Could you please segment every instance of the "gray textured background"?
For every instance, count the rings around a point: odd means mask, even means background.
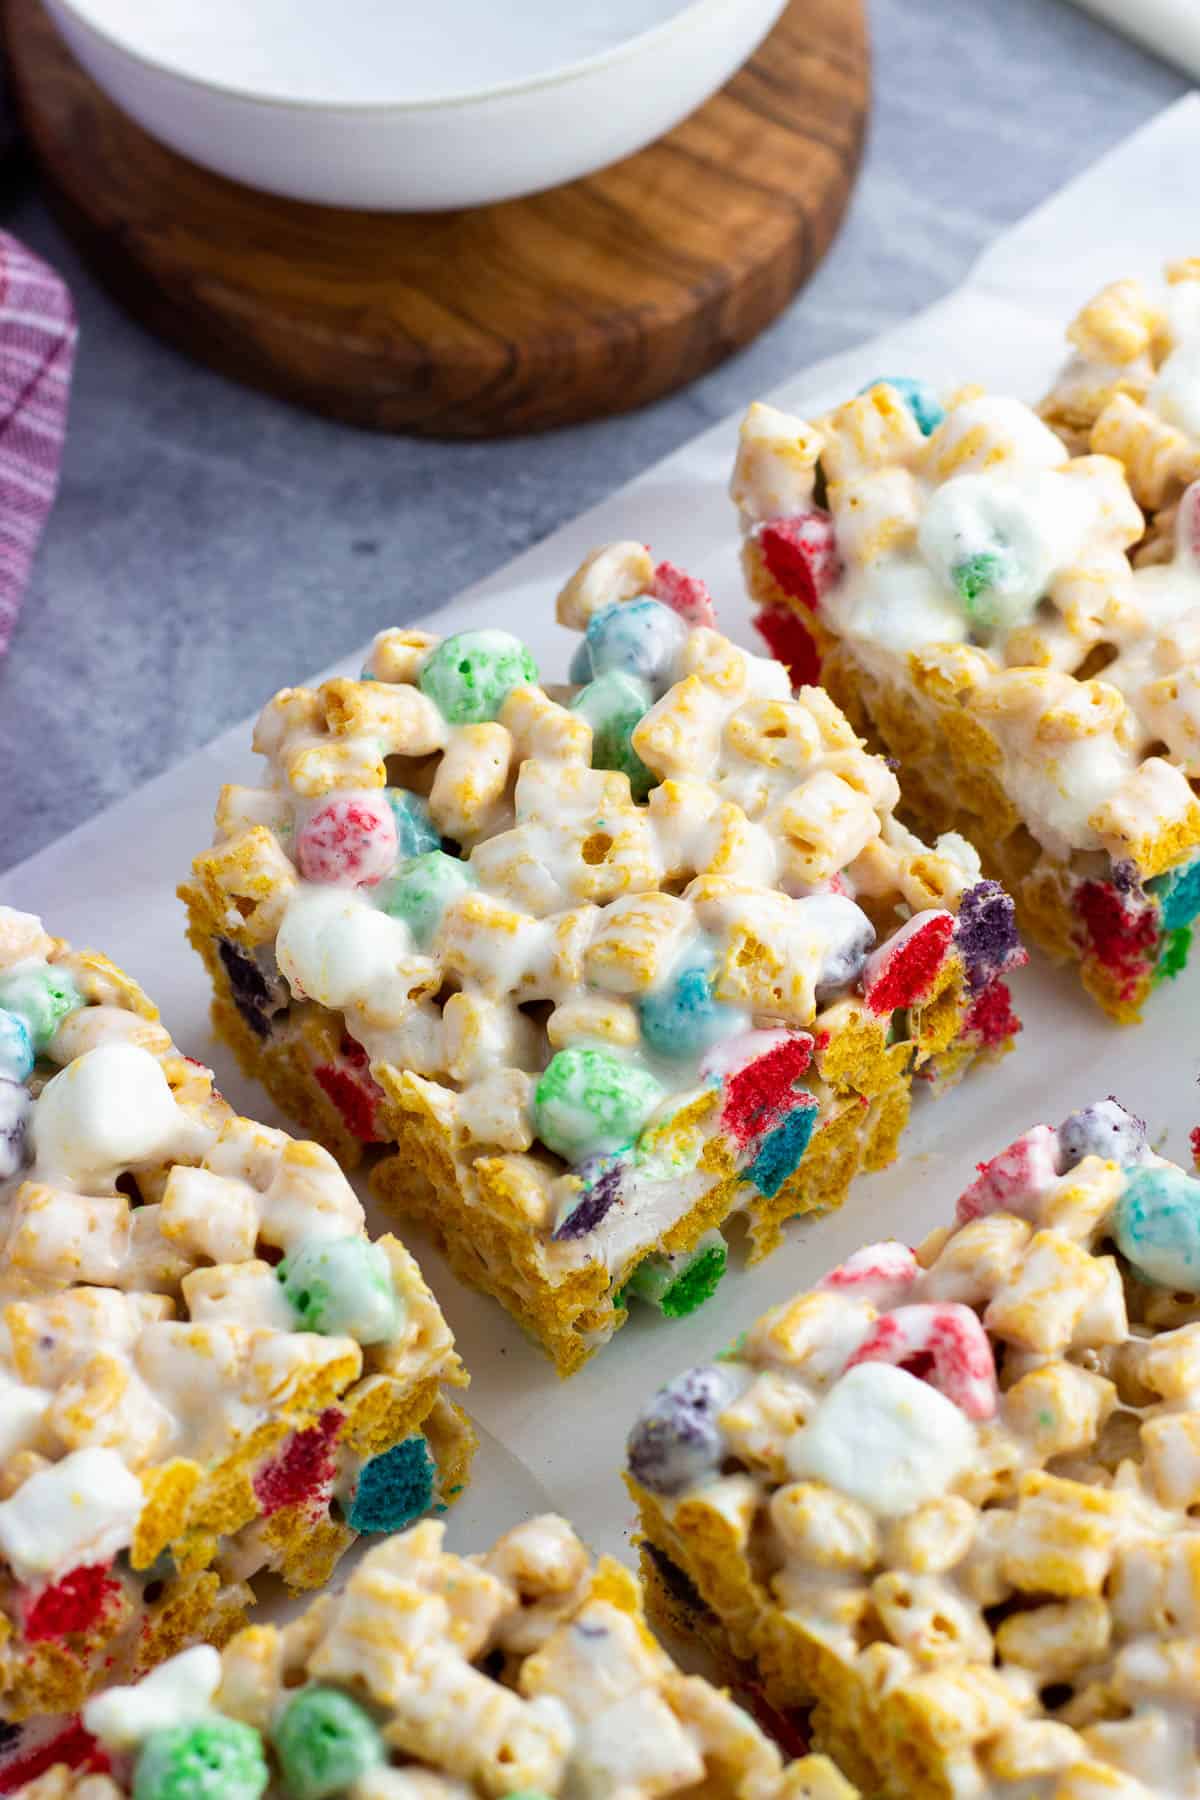
[[[327,663],[380,627],[420,616],[790,372],[879,331],[955,286],[988,240],[1184,90],[1186,81],[1059,0],[873,0],[875,112],[863,173],[843,231],[825,265],[783,318],[748,350],[696,385],[638,415],[535,439],[469,446],[382,439],[308,417],[193,366],[131,325],[89,280],[33,193],[11,208],[2,222],[58,266],[73,283],[83,327],[61,493],[8,657],[0,661],[0,868],[20,860],[256,707],[275,688]]]

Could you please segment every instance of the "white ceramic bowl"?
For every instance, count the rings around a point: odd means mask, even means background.
[[[557,186],[626,156],[671,129],[725,82],[755,49],[783,10],[783,0],[511,0],[321,0],[45,0],[65,39],[99,85],[146,130],[195,162],[254,187],[302,200],[349,207],[417,211],[485,204]]]

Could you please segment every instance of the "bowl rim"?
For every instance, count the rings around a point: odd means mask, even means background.
[[[704,15],[743,10],[743,0],[685,0],[676,13],[615,45],[533,75],[487,87],[410,100],[332,100],[309,96],[281,96],[231,83],[210,80],[147,53],[107,25],[96,23],[86,0],[46,0],[50,10],[68,15],[78,26],[127,59],[158,75],[207,94],[271,110],[332,115],[393,114],[407,115],[466,108],[484,102],[561,86],[652,50]],[[768,10],[774,12],[769,31],[783,11],[788,0],[768,0]]]

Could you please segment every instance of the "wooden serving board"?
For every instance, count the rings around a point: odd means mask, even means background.
[[[697,377],[754,337],[783,308],[818,263],[838,226],[853,183],[868,109],[869,59],[863,0],[792,0],[775,30],[728,86],[659,143],[598,174],[532,198],[452,213],[390,214],[324,208],[269,196],[209,173],[152,140],[108,99],[74,60],[37,0],[3,0],[14,87],[52,204],[100,279],[147,327],[226,374],[357,426],[446,437],[479,437],[533,430],[633,409]]]

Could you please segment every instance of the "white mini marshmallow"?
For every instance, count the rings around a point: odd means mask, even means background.
[[[213,1646],[204,1644],[190,1648],[167,1661],[134,1685],[113,1687],[90,1700],[83,1709],[84,1726],[111,1751],[135,1750],[152,1733],[196,1722],[210,1713],[212,1701],[220,1684],[222,1669],[220,1654]]]
[[[340,1009],[388,984],[400,963],[412,960],[412,938],[405,923],[388,915],[353,891],[325,884],[305,884],[292,896],[276,940],[276,961],[294,991],[327,1007]]]
[[[56,1580],[77,1566],[107,1562],[117,1551],[130,1545],[144,1499],[142,1485],[113,1449],[91,1447],[75,1451],[56,1464],[29,1477],[12,1497],[0,1504],[0,1550],[19,1581]]]
[[[1174,349],[1162,363],[1148,393],[1148,405],[1162,418],[1187,434],[1194,436],[1200,433],[1200,347],[1193,343]]]
[[[962,1411],[933,1387],[895,1366],[867,1361],[848,1370],[830,1390],[807,1424],[788,1441],[787,1462],[793,1476],[819,1479],[884,1517],[902,1517],[930,1498],[943,1495],[970,1462],[976,1447],[976,1430]]]
[[[1031,473],[973,473],[957,475],[932,492],[918,530],[918,545],[925,562],[951,588],[956,568],[975,555],[1000,555],[996,584],[988,595],[996,629],[1007,630],[1031,618],[1039,600],[1063,569],[1074,565],[1095,519],[1095,504],[1087,487],[1067,477],[1040,469]]]
[[[49,1392],[27,1385],[0,1367],[0,1466],[16,1452],[29,1446],[35,1439],[41,1420],[53,1396]]]
[[[47,1084],[33,1109],[32,1135],[39,1176],[61,1184],[104,1189],[125,1169],[165,1160],[184,1147],[191,1124],[177,1106],[159,1061],[149,1052],[132,1044],[115,1043],[98,1047],[77,1058]]]

